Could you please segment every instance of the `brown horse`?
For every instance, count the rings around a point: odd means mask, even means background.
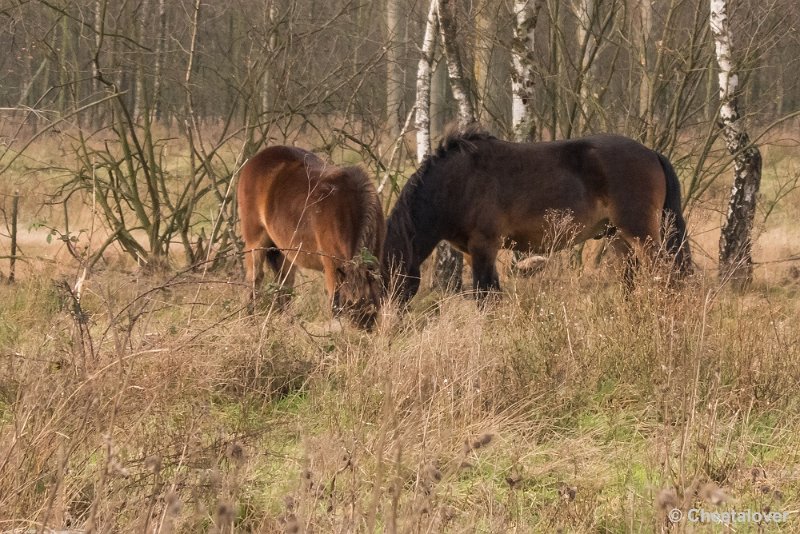
[[[359,327],[370,328],[376,319],[382,291],[379,263],[385,230],[383,212],[374,185],[360,167],[337,167],[328,165],[315,155],[302,149],[284,146],[273,146],[265,149],[249,160],[241,170],[238,187],[238,209],[245,246],[245,263],[248,281],[252,283],[253,299],[264,277],[263,267],[266,262],[277,276],[279,285],[292,287],[295,266],[322,271],[334,314],[345,312]]]
[[[385,276],[391,271],[400,301],[405,302],[418,291],[421,263],[429,256],[439,241],[445,240],[470,256],[475,291],[479,296],[500,288],[495,263],[498,250],[503,247],[524,251],[540,252],[555,246],[547,240],[552,224],[551,213],[568,214],[575,230],[571,238],[555,244],[557,248],[592,238],[615,234],[614,248],[630,257],[637,248],[655,249],[665,238],[665,247],[682,273],[692,268],[685,223],[681,211],[680,184],[672,166],[665,157],[628,138],[615,135],[597,135],[579,139],[531,144],[505,142],[473,127],[447,136],[434,155],[425,160],[403,189],[388,219],[383,261]],[[671,227],[662,239],[662,216]],[[628,267],[625,279],[629,281],[632,273]]]

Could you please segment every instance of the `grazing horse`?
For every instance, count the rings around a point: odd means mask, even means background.
[[[385,276],[391,276],[400,302],[407,302],[419,288],[420,266],[442,239],[470,256],[474,290],[481,296],[500,287],[495,262],[500,247],[532,252],[557,249],[592,238],[616,234],[612,243],[616,251],[631,256],[636,248],[654,249],[665,240],[665,248],[673,256],[676,268],[683,273],[691,269],[691,260],[685,225],[681,212],[680,184],[672,166],[666,158],[631,139],[616,135],[597,135],[571,140],[535,143],[515,143],[502,141],[474,127],[448,135],[435,153],[426,159],[404,187],[387,221],[387,232],[382,263]],[[568,216],[574,230],[568,238],[552,243],[552,213]],[[662,216],[671,228],[662,238]],[[626,280],[631,283],[630,265],[626,272]]]
[[[385,229],[382,207],[373,184],[360,167],[338,167],[327,164],[312,153],[294,147],[274,146],[265,149],[249,160],[241,170],[238,187],[238,210],[245,247],[244,257],[248,281],[252,284],[251,298],[255,298],[264,276],[264,262],[276,273],[279,285],[291,287],[296,266],[322,271],[334,315],[344,313],[360,327],[369,329],[376,319],[382,293],[379,264]]]

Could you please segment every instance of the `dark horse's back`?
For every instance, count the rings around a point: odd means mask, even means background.
[[[682,269],[690,262],[685,228],[680,207],[680,187],[674,171],[666,159],[634,140],[619,135],[597,135],[571,140],[536,143],[515,143],[503,141],[477,130],[467,130],[444,140],[439,150],[422,165],[403,190],[388,223],[386,247],[386,264],[406,262],[412,270],[430,253],[441,238],[471,255],[474,270],[488,270],[493,264],[499,247],[504,246],[526,251],[544,251],[603,235],[613,226],[619,236],[618,245],[630,250],[646,243],[662,243],[661,220],[667,214],[680,235],[665,241]],[[497,286],[496,272],[489,275],[489,286]]]
[[[616,135],[597,135],[579,139],[535,144],[511,143],[492,138],[476,138],[447,156],[445,161],[435,162],[421,187],[432,204],[447,215],[440,228],[444,235],[464,251],[470,250],[470,240],[478,239],[472,229],[479,228],[486,237],[504,236],[519,249],[536,251],[548,247],[548,216],[560,213],[571,216],[579,232],[575,239],[579,241],[601,234],[608,225],[614,225],[635,238],[652,237],[659,242],[660,222],[650,214],[660,213],[667,200],[667,179],[658,154],[633,140]]]

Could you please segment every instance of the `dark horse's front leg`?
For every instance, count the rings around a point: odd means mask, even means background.
[[[473,274],[473,288],[475,293],[475,297],[481,300],[485,300],[491,293],[500,291],[499,276],[495,266],[497,250],[474,249],[470,249],[471,263]]]

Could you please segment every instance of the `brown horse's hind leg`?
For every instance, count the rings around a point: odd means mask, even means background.
[[[291,290],[294,284],[295,268],[291,261],[282,252],[275,248],[268,248],[266,251],[266,259],[267,263],[275,274],[276,279],[275,283],[279,288],[280,293],[276,300],[277,304],[281,307],[285,307],[288,303],[291,295]]]
[[[247,297],[247,309],[250,314],[254,313],[255,303],[259,289],[263,281],[264,273],[264,264],[266,256],[267,239],[262,235],[260,240],[250,242],[246,241],[245,244],[244,262],[246,273],[246,280],[248,284]]]
[[[264,265],[268,264],[276,277],[276,284],[282,288],[286,287],[290,288],[293,284],[294,278],[294,268],[288,259],[278,250],[274,248],[274,244],[267,234],[263,232],[258,239],[246,242],[245,247],[244,261],[246,270],[246,279],[248,283],[248,309],[250,313],[254,313],[255,303],[259,297],[265,274]],[[284,306],[288,298],[283,294],[288,292],[281,291],[277,301],[280,306]]]
[[[250,287],[250,291],[254,293],[263,281],[264,273],[264,265],[266,254],[266,243],[262,241],[252,243],[245,243],[244,261],[246,272],[246,279]]]

